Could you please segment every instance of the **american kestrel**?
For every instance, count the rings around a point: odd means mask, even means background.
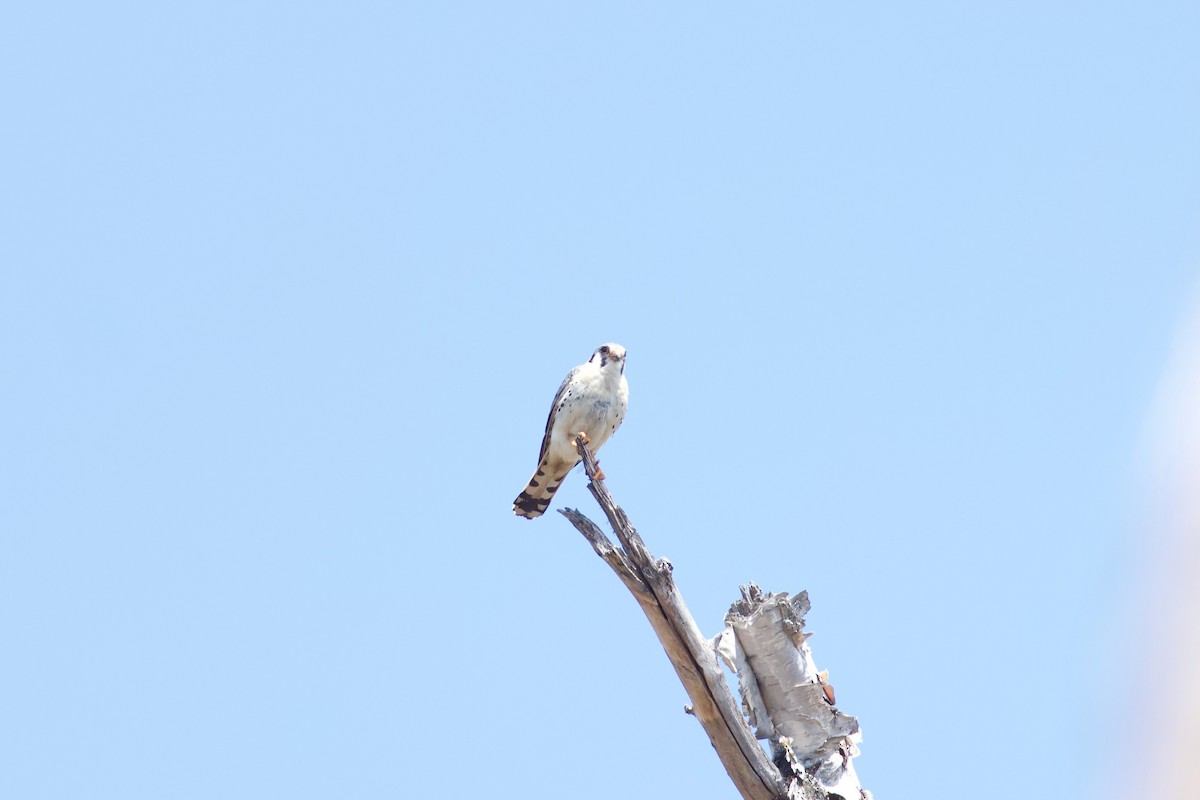
[[[515,514],[531,519],[541,516],[546,510],[555,492],[571,469],[580,462],[574,441],[578,434],[583,433],[591,450],[594,454],[621,425],[626,412],[628,396],[628,385],[624,372],[626,357],[625,348],[615,343],[607,343],[597,348],[587,362],[571,370],[560,387],[550,411],[535,473],[527,486],[514,501],[513,509]]]

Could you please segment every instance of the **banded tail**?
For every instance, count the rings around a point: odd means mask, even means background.
[[[555,493],[570,470],[556,476],[549,475],[549,462],[543,461],[526,487],[514,501],[513,510],[516,515],[530,519],[534,519],[542,515],[547,509]]]

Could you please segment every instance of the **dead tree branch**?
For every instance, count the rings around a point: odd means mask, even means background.
[[[803,626],[803,613],[783,595],[764,595],[753,584],[729,613],[725,632],[713,642],[702,635],[674,583],[670,561],[655,558],[607,489],[595,459],[581,437],[575,443],[590,481],[588,487],[607,517],[621,546],[614,546],[599,527],[576,509],[561,510],[632,593],[658,636],[691,701],[690,711],[701,723],[728,774],[745,800],[821,799],[870,797],[865,793],[846,794],[853,771],[849,764],[857,722],[832,708],[832,690],[811,666],[811,655],[798,628]],[[766,631],[773,624],[796,653],[783,652],[781,666],[767,678],[756,677],[756,661],[764,651],[780,647]],[[727,664],[738,673],[744,705],[758,729],[757,738],[731,693],[718,660],[717,643]],[[774,764],[756,738],[771,739],[776,756]],[[819,697],[822,707],[812,705],[812,697]],[[801,681],[791,688],[780,681]],[[781,602],[793,613],[781,610]]]

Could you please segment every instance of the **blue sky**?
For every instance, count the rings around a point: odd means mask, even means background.
[[[811,595],[814,655],[864,730],[859,776],[880,797],[1009,797],[1014,775],[1047,797],[1105,783],[1115,632],[1139,551],[1131,494],[1140,434],[1200,264],[1199,9],[1188,3],[835,4],[215,3],[26,4],[0,11],[0,220],[0,353],[5,364],[0,488],[1,795],[25,798],[471,797],[651,797],[728,798],[734,794],[636,604],[565,519],[517,520],[509,505],[532,471],[548,406],[563,375],[605,340],[626,345],[631,396],[627,422],[601,454],[610,487],[657,554],[667,557],[702,630],[715,635],[740,582]],[[572,474],[557,499],[599,519],[581,474]]]

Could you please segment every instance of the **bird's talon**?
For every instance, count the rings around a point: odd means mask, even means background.
[[[580,431],[577,435],[583,442],[585,445],[590,444],[590,439],[587,435],[586,432]]]

